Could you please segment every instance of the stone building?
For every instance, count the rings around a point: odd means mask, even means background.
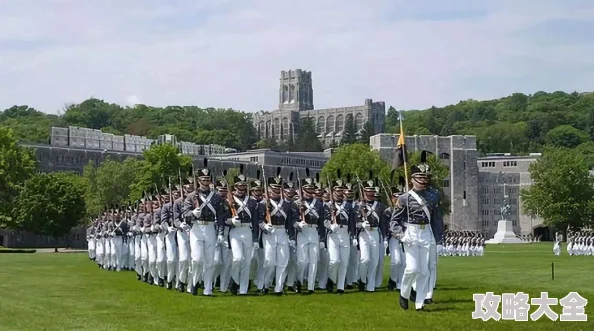
[[[426,150],[432,153],[442,160],[449,169],[449,178],[443,180],[444,193],[451,203],[450,207],[451,211],[450,215],[444,217],[446,228],[454,230],[481,230],[478,212],[478,174],[476,140],[476,136],[463,136],[457,135],[444,137],[436,136],[423,135],[406,137],[406,144],[409,152]],[[395,147],[400,135],[386,134],[379,134],[370,138],[370,144],[373,149],[379,152],[381,158],[391,163],[395,153]]]
[[[372,135],[384,132],[385,114],[385,105],[383,101],[375,102],[371,99],[365,99],[364,104],[355,106],[323,109],[315,109],[313,99],[313,85],[311,72],[298,69],[281,72],[279,92],[279,102],[278,109],[273,111],[263,111],[255,113],[253,117],[253,122],[261,139],[273,139],[279,142],[289,140],[299,135],[301,119],[309,117],[313,119],[319,139],[328,146],[333,141],[340,142],[346,121],[350,116],[355,122],[359,133],[367,122],[372,122],[373,131]]]
[[[540,154],[536,153],[529,156],[514,156],[507,154],[491,155],[477,159],[479,171],[479,213],[483,231],[491,238],[497,230],[498,221],[501,220],[501,208],[504,194],[508,195],[508,203],[511,208],[510,220],[515,233],[519,235],[543,235],[543,239],[552,239],[549,229],[543,225],[541,219],[527,215],[523,209],[520,194],[521,190],[532,185],[529,169],[529,165],[537,160]]]

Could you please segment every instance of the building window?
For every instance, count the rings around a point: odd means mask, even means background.
[[[487,205],[485,204],[489,204],[489,199],[485,198],[482,199],[482,204]]]
[[[517,165],[517,161],[504,161],[503,164],[504,167],[516,167]]]
[[[444,179],[443,182],[443,187],[445,188],[449,188],[450,186],[450,180],[448,179]]]
[[[492,222],[493,226],[497,226],[498,221],[496,220],[495,220]]]
[[[489,214],[489,210],[482,210],[482,215],[484,216],[488,216]]]
[[[465,160],[463,163],[463,170],[466,170],[467,164]]]
[[[493,191],[494,194],[501,194],[501,190],[502,191],[500,187],[496,187],[498,188],[494,188]]]
[[[491,168],[495,167],[495,162],[481,162],[481,167],[485,168],[489,167]]]
[[[467,195],[466,196],[466,191],[463,191],[463,199],[466,199]]]
[[[258,157],[250,157],[250,161],[253,162],[258,162]]]
[[[482,191],[483,191],[484,194],[488,194],[489,192],[489,188],[487,187],[483,187]]]

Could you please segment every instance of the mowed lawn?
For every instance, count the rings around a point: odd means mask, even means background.
[[[594,256],[568,257],[564,251],[562,257],[553,257],[551,244],[488,246],[484,257],[456,257],[440,258],[438,270],[438,287],[434,298],[436,303],[428,306],[428,312],[419,313],[412,309],[404,312],[398,305],[398,293],[382,290],[375,293],[350,292],[342,296],[320,292],[313,295],[258,296],[236,297],[220,294],[210,298],[179,293],[137,282],[133,272],[109,272],[101,270],[82,253],[0,254],[0,331],[25,330],[143,330],[373,330],[594,330],[594,303],[590,302],[586,309],[590,316],[589,322],[553,322],[544,318],[537,322],[489,321],[472,320],[471,313],[474,308],[472,294],[490,291],[498,293],[523,291],[533,296],[547,290],[551,296],[561,298],[571,291],[577,291],[588,300],[594,299]],[[551,262],[555,262],[555,279],[551,281]],[[559,305],[554,311],[562,313]]]

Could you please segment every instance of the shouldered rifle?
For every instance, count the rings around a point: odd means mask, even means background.
[[[265,221],[267,224],[271,224],[270,205],[270,197],[268,187],[267,178],[265,172],[265,168],[263,164],[262,167],[262,172],[263,182],[265,197]],[[280,172],[280,166],[277,171]]]
[[[298,186],[297,194],[299,198],[300,204],[298,209],[299,211],[300,217],[300,221],[305,221],[305,216],[302,210],[303,202],[304,204],[302,188],[302,184],[300,176],[300,172],[296,169]],[[309,178],[309,168],[306,168],[306,174]]]
[[[225,179],[225,182],[227,189],[226,199],[230,209],[232,217],[236,217],[237,215],[236,209],[235,209],[234,205],[234,201],[231,189],[229,182]],[[226,177],[227,173],[227,172],[225,169],[223,172],[223,176]]]

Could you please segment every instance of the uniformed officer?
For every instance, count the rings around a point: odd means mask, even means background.
[[[324,236],[323,240],[320,241],[320,246],[318,266],[318,270],[316,275],[316,279],[318,284],[318,288],[323,290],[327,290],[328,273],[329,263],[329,254],[327,248],[327,236]],[[319,180],[319,176],[316,179],[316,184],[315,197],[323,202],[324,209],[330,202],[330,195],[329,188],[325,188]],[[327,229],[328,228],[324,229],[327,234]]]
[[[359,271],[360,255],[359,246],[358,242],[353,241],[353,245],[351,245],[349,262],[347,268],[346,285],[346,289],[353,289],[353,283],[357,282],[359,275]],[[344,194],[345,196],[346,202],[353,206],[355,210],[359,202],[355,200],[355,193],[353,184],[351,183],[351,179],[349,174],[347,174],[346,178]],[[356,240],[358,237],[358,232],[355,236]]]
[[[308,294],[314,293],[316,276],[317,272],[319,255],[319,250],[323,243],[325,235],[325,229],[324,225],[325,217],[323,202],[314,197],[315,189],[315,183],[313,178],[308,177],[301,180],[300,187],[302,191],[303,199],[300,203],[300,212],[302,216],[298,222],[293,225],[297,231],[297,274],[296,291],[301,293],[301,288],[307,273],[308,287]]]
[[[176,233],[178,256],[178,262],[176,275],[177,283],[177,290],[182,293],[186,291],[186,286],[191,283],[190,279],[192,275],[190,272],[191,251],[190,244],[190,236],[191,224],[186,223],[186,219],[184,218],[183,209],[186,197],[192,192],[194,191],[194,178],[192,170],[189,175],[186,176],[186,184],[180,183],[177,187],[181,197],[175,200],[173,209],[174,217],[174,226],[176,229]],[[188,290],[192,290],[192,286],[188,286]]]
[[[183,212],[185,221],[192,224],[190,235],[190,242],[192,266],[192,281],[190,285],[190,291],[193,295],[197,295],[198,282],[201,277],[204,282],[204,288],[203,295],[212,296],[213,278],[215,263],[215,247],[222,244],[224,240],[223,236],[226,216],[226,211],[222,202],[220,195],[211,188],[212,181],[211,176],[211,172],[207,165],[207,159],[205,158],[203,167],[198,174],[198,184],[193,192],[188,194],[184,202]]]
[[[252,279],[258,290],[262,294],[268,293],[268,289],[265,286],[265,277],[267,272],[264,265],[265,263],[264,250],[260,231],[258,241],[259,246],[256,248],[250,263],[250,279]],[[250,198],[256,202],[258,207],[259,219],[263,220],[266,213],[266,201],[264,198],[264,189],[260,171],[258,171],[255,179],[249,182]],[[248,288],[248,291],[251,286],[251,281]]]
[[[260,215],[257,201],[249,198],[248,189],[248,183],[245,175],[241,173],[233,178],[234,184],[233,201],[229,203],[231,209],[227,216],[225,223],[230,228],[229,233],[232,254],[231,273],[231,292],[235,294],[246,295],[248,290],[251,260],[259,247],[258,238],[259,232]],[[220,242],[224,241],[222,232]]]
[[[338,179],[331,182],[332,198],[326,205],[325,214],[329,215],[324,223],[328,231],[327,239],[329,259],[327,290],[330,294],[333,290],[334,285],[336,285],[338,294],[343,294],[345,289],[345,285],[348,266],[350,260],[351,246],[357,246],[357,239],[356,222],[354,208],[352,204],[346,201],[344,193],[345,185],[339,174]]]
[[[402,217],[406,217],[406,229],[402,241],[404,245],[406,264],[400,296],[400,304],[403,309],[408,309],[408,301],[411,294],[412,286],[416,283],[416,295],[415,306],[417,310],[423,310],[424,302],[427,292],[429,273],[429,264],[431,245],[435,245],[435,238],[431,229],[431,220],[439,215],[439,197],[431,190],[427,190],[429,166],[425,163],[423,156],[421,164],[411,167],[413,189],[404,194],[399,198],[398,203],[401,208]]]
[[[115,271],[121,271],[123,262],[123,251],[124,237],[127,231],[126,225],[128,224],[123,221],[123,216],[120,212],[119,207],[115,207],[113,215],[114,223],[114,227],[111,240],[113,245],[112,250],[112,265]]]
[[[88,249],[89,259],[93,261],[97,260],[96,259],[96,253],[95,236],[96,226],[96,222],[95,220],[90,223],[87,229],[86,237],[88,245]]]
[[[401,288],[401,282],[404,271],[404,254],[401,242],[401,239],[404,233],[404,228],[403,224],[405,221],[398,212],[399,207],[398,202],[399,197],[403,194],[406,189],[404,179],[403,177],[399,185],[391,187],[391,201],[392,207],[386,209],[386,216],[389,221],[389,229],[388,233],[389,237],[390,267],[390,277],[388,283],[388,290],[395,290]]]
[[[229,241],[229,228],[227,225],[224,229],[224,242],[219,246],[220,252],[220,262],[217,268],[217,275],[219,278],[219,288],[220,292],[225,293],[228,291],[231,278],[231,272],[232,254]],[[230,210],[227,199],[228,195],[228,183],[224,176],[215,182],[215,187],[222,199],[222,203],[227,204],[228,209]]]
[[[282,178],[278,175],[267,179],[268,190],[267,205],[264,207],[268,209],[264,221],[260,223],[262,234],[262,239],[264,251],[264,268],[266,271],[264,288],[268,289],[274,280],[275,287],[274,291],[276,295],[281,295],[285,284],[290,255],[290,246],[295,246],[295,232],[294,223],[299,222],[299,216],[296,204],[290,200],[284,200],[282,189],[283,182]]]
[[[176,239],[177,231],[174,226],[174,212],[173,203],[179,196],[176,191],[172,190],[171,185],[164,187],[164,191],[162,195],[164,202],[161,211],[161,228],[164,235],[166,258],[166,288],[169,290],[173,289],[174,284],[173,283],[177,269],[177,246]]]
[[[295,288],[295,284],[297,273],[297,263],[296,240],[297,231],[292,231],[293,237],[289,238],[290,247],[289,248],[290,253],[288,266],[287,267],[287,275],[286,282],[288,291],[294,292]],[[299,207],[298,202],[299,197],[293,181],[293,172],[291,172],[288,179],[283,183],[283,189],[286,201],[290,202],[295,203],[295,207]],[[297,209],[297,213],[295,217],[300,218],[301,216],[299,209]]]

